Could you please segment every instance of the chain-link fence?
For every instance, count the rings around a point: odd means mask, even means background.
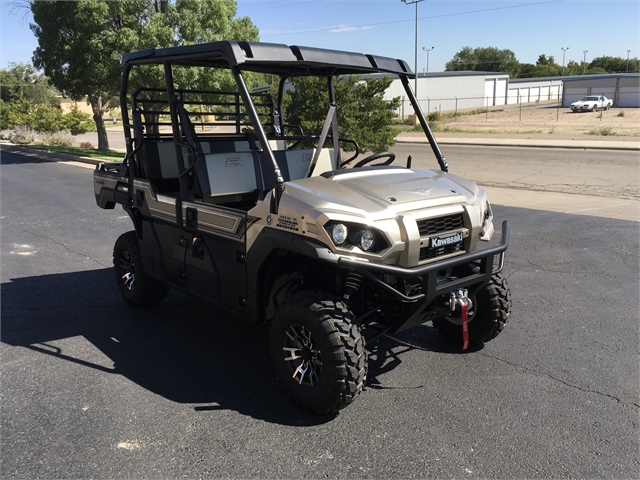
[[[419,98],[419,104],[426,117],[439,116],[445,114],[455,117],[469,112],[490,114],[493,110],[517,109],[524,112],[530,109],[540,108],[540,105],[561,107],[561,99],[556,92],[552,92],[543,98],[538,98],[534,100],[529,96],[520,95],[519,91],[506,97],[476,96],[433,97]],[[407,97],[402,97],[400,105],[396,111],[398,117],[402,120],[413,119],[414,109]]]

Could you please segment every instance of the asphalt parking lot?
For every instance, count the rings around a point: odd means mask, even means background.
[[[400,478],[635,478],[639,477],[638,253],[639,223],[625,220],[495,205],[496,226],[505,218],[513,222],[505,272],[513,294],[513,315],[503,334],[483,347],[463,354],[457,344],[447,343],[429,324],[383,339],[371,348],[369,384],[357,401],[335,417],[312,417],[295,408],[273,382],[265,339],[267,327],[247,328],[238,318],[174,291],[158,308],[138,309],[125,304],[118,294],[110,267],[112,246],[118,235],[132,228],[123,210],[104,211],[95,206],[90,170],[3,152],[0,176],[2,272],[1,375],[2,425],[0,471],[1,478],[247,478]]]

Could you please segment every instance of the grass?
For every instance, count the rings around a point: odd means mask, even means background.
[[[73,147],[65,147],[42,145],[28,145],[29,148],[32,148],[51,152],[62,153],[84,157],[87,157],[99,160],[112,161],[122,161],[125,154],[122,152],[114,150],[106,150],[88,149]]]
[[[545,130],[541,129],[521,130],[504,130],[488,129],[458,128],[450,124],[442,125],[435,122],[429,122],[432,132],[441,133],[484,134],[518,134],[520,135],[541,134],[545,133]],[[414,127],[406,126],[395,126],[400,132],[422,132],[422,126],[418,125]],[[603,129],[602,134],[600,130],[591,132],[588,134],[597,135],[619,135],[609,129]],[[551,127],[546,133],[551,135],[556,133],[555,128]]]
[[[491,129],[487,130],[473,129],[465,129],[452,127],[447,125],[443,126],[437,124],[433,124],[431,128],[433,132],[458,133],[486,134],[494,134],[500,132]]]
[[[604,136],[614,136],[618,134],[611,128],[609,127],[605,127],[603,128],[597,129],[593,129],[589,131],[586,133],[587,135]]]

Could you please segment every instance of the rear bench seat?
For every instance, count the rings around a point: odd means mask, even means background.
[[[247,141],[231,139],[221,139],[199,142],[206,163],[211,191],[210,202],[215,203],[239,202],[243,195],[257,192],[258,188],[255,162]],[[179,190],[178,169],[175,159],[175,150],[173,140],[147,140],[140,152],[141,165],[146,177],[153,180],[159,191],[166,193]],[[270,144],[280,168],[285,181],[295,180],[307,177],[311,160],[316,149],[284,150],[284,140],[271,140]],[[332,169],[333,149],[323,148],[313,173],[314,177]],[[270,169],[263,154],[260,154],[260,167],[266,191],[275,187]]]

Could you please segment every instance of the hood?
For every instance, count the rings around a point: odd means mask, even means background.
[[[318,199],[325,200],[325,208],[340,210],[357,210],[371,213],[384,211],[388,213],[424,208],[421,204],[428,202],[429,206],[435,206],[455,204],[472,204],[477,202],[479,190],[475,184],[445,172],[421,169],[407,169],[403,167],[349,169],[335,173],[328,172],[320,176],[287,183],[285,193],[318,208]],[[315,198],[308,198],[309,194]]]

